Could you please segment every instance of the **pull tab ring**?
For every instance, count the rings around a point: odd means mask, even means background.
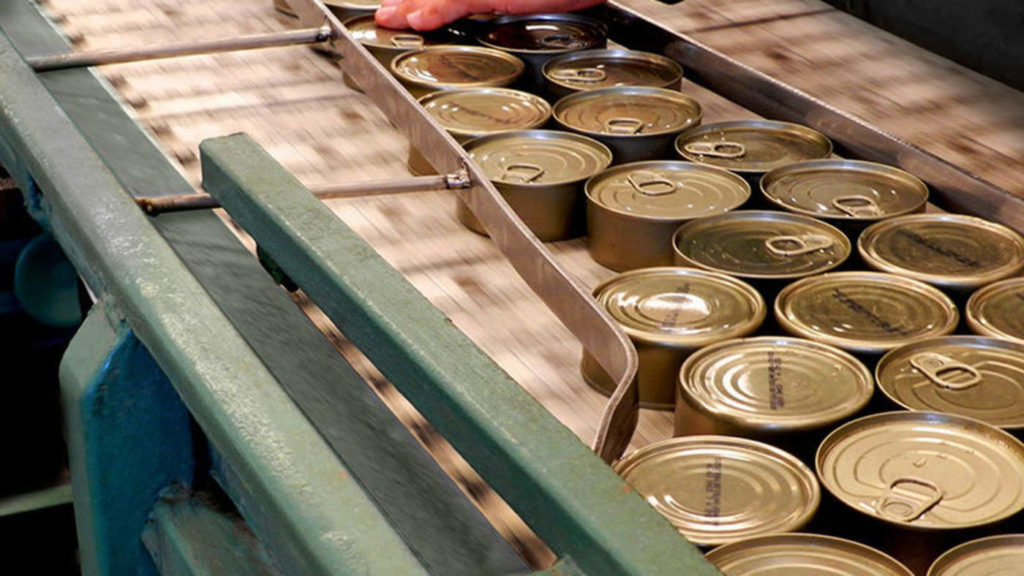
[[[399,48],[418,49],[424,47],[424,38],[420,35],[408,33],[398,34],[391,38],[391,42],[394,46]]]
[[[516,180],[522,183],[531,183],[545,173],[545,169],[538,165],[530,163],[513,163],[504,167],[502,175],[499,179],[510,183]],[[513,174],[512,171],[526,172],[526,174]]]
[[[604,80],[608,77],[604,69],[588,67],[572,69],[574,68],[559,69],[554,71],[549,75],[552,79],[571,82],[588,83],[596,83]]]
[[[605,131],[610,134],[629,135],[638,134],[645,124],[642,120],[634,118],[623,117],[609,118],[605,123]]]
[[[806,234],[801,236],[789,235],[782,235],[771,237],[765,240],[766,249],[773,255],[781,257],[792,257],[806,254],[831,247],[834,243],[833,239],[825,235],[819,234]]]
[[[658,196],[673,193],[676,189],[676,183],[652,172],[644,171],[637,171],[627,175],[627,181],[635,191],[647,196]]]
[[[742,157],[746,154],[746,149],[744,145],[738,142],[726,141],[720,141],[718,142],[691,142],[684,145],[684,151],[697,155],[720,158],[730,159]]]
[[[878,502],[875,507],[879,514],[888,519],[905,522],[910,522],[917,519],[941,501],[944,495],[940,487],[931,481],[919,478],[907,476],[898,478],[891,482],[888,491]],[[911,490],[911,486],[917,487],[918,490]],[[924,487],[924,492],[919,489]]]
[[[858,195],[848,195],[844,196],[839,196],[830,201],[833,207],[850,216],[855,217],[871,217],[881,215],[881,211],[874,199],[866,196]]]
[[[937,353],[927,352],[915,355],[909,359],[910,364],[934,384],[952,390],[963,390],[974,386],[980,383],[982,379],[980,372],[972,366]],[[969,376],[966,381],[955,382],[948,377],[955,373],[965,373]]]

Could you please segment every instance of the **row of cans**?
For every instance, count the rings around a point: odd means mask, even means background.
[[[595,295],[638,346],[642,405],[676,411],[675,438],[652,444],[619,461],[615,469],[692,542],[710,550],[707,557],[727,574],[992,574],[1019,570],[1023,536],[1011,534],[962,543],[975,536],[1016,530],[1024,504],[1024,445],[1012,435],[1024,429],[1024,279],[1014,278],[1024,266],[1024,242],[1014,231],[973,217],[924,213],[928,187],[907,172],[877,164],[832,159],[832,145],[823,135],[802,126],[770,121],[741,121],[702,125],[701,105],[678,92],[682,69],[660,55],[605,49],[604,28],[576,15],[499,18],[434,36],[380,30],[366,16],[345,25],[468,150],[539,239],[558,240],[586,233],[594,260],[622,273],[595,288]],[[584,354],[581,370],[590,385],[607,393],[612,386],[594,359]],[[876,383],[891,401],[912,411],[866,415]],[[764,296],[774,296],[774,321],[791,335],[750,337],[768,316]],[[974,291],[964,314],[971,329],[988,337],[949,336],[961,321],[956,303]],[[763,205],[787,211],[734,210],[749,201],[752,185],[760,186]],[[874,272],[837,271],[853,254]],[[469,228],[485,233],[464,205],[456,213]],[[409,165],[422,174],[432,169],[413,151]],[[461,36],[484,46],[430,46],[458,42]],[[881,552],[838,536],[869,543],[899,558],[905,565]],[[779,534],[808,528],[831,535]],[[564,132],[537,130],[552,122]]]

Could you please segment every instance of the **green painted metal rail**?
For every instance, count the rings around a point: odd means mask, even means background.
[[[571,557],[586,574],[596,575],[717,574],[701,555],[568,430],[562,426],[460,332],[414,288],[247,135],[237,135],[205,141],[201,146],[204,185],[256,241],[400,390],[557,553]]]

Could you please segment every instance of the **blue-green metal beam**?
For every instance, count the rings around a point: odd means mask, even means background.
[[[513,381],[390,266],[248,136],[242,134],[207,140],[200,146],[204,185],[257,242],[399,389],[558,554],[570,556],[589,575],[718,574],[697,551],[573,435]]]

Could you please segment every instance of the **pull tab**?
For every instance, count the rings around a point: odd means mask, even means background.
[[[718,142],[692,142],[684,145],[684,150],[692,154],[727,159],[743,157],[746,153],[745,147],[742,143],[728,141],[722,141]]]
[[[675,182],[661,177],[654,173],[645,171],[637,171],[627,175],[627,182],[639,193],[649,196],[656,196],[669,194],[675,191],[676,187]],[[639,181],[638,177],[645,178]]]
[[[571,48],[575,46],[576,42],[573,37],[565,34],[552,34],[541,38],[540,37],[539,43],[546,48]]]
[[[953,390],[963,390],[974,386],[980,383],[982,378],[978,370],[972,366],[937,353],[925,352],[915,355],[909,359],[910,364],[932,382],[942,387]],[[954,382],[949,377],[956,373],[967,373],[968,380]]]
[[[944,496],[941,489],[931,481],[913,477],[902,477],[892,481],[887,492],[876,504],[876,511],[883,517],[894,521],[909,522],[915,520],[939,503]]]
[[[610,118],[605,123],[605,132],[612,134],[632,135],[639,133],[645,124],[643,121],[635,118]]]
[[[787,235],[783,235],[771,237],[765,240],[765,245],[768,251],[775,256],[784,257],[792,257],[806,254],[831,247],[834,243],[833,239],[827,236],[819,234],[806,234],[801,236]]]
[[[545,169],[535,164],[527,163],[513,163],[504,167],[504,171],[499,179],[503,181],[510,182],[517,180],[522,183],[531,183],[545,173]],[[512,171],[526,172],[526,174],[512,174]]]
[[[424,37],[415,34],[408,33],[404,34],[397,34],[391,38],[391,43],[395,46],[399,48],[418,49],[424,47]]]
[[[588,67],[587,68],[567,69],[561,69],[553,71],[550,75],[553,79],[572,82],[589,83],[593,83],[600,82],[606,79],[607,75],[603,69]]]
[[[831,203],[833,207],[850,216],[855,217],[871,217],[881,215],[881,211],[874,199],[865,196],[857,195],[848,195],[834,198]]]

